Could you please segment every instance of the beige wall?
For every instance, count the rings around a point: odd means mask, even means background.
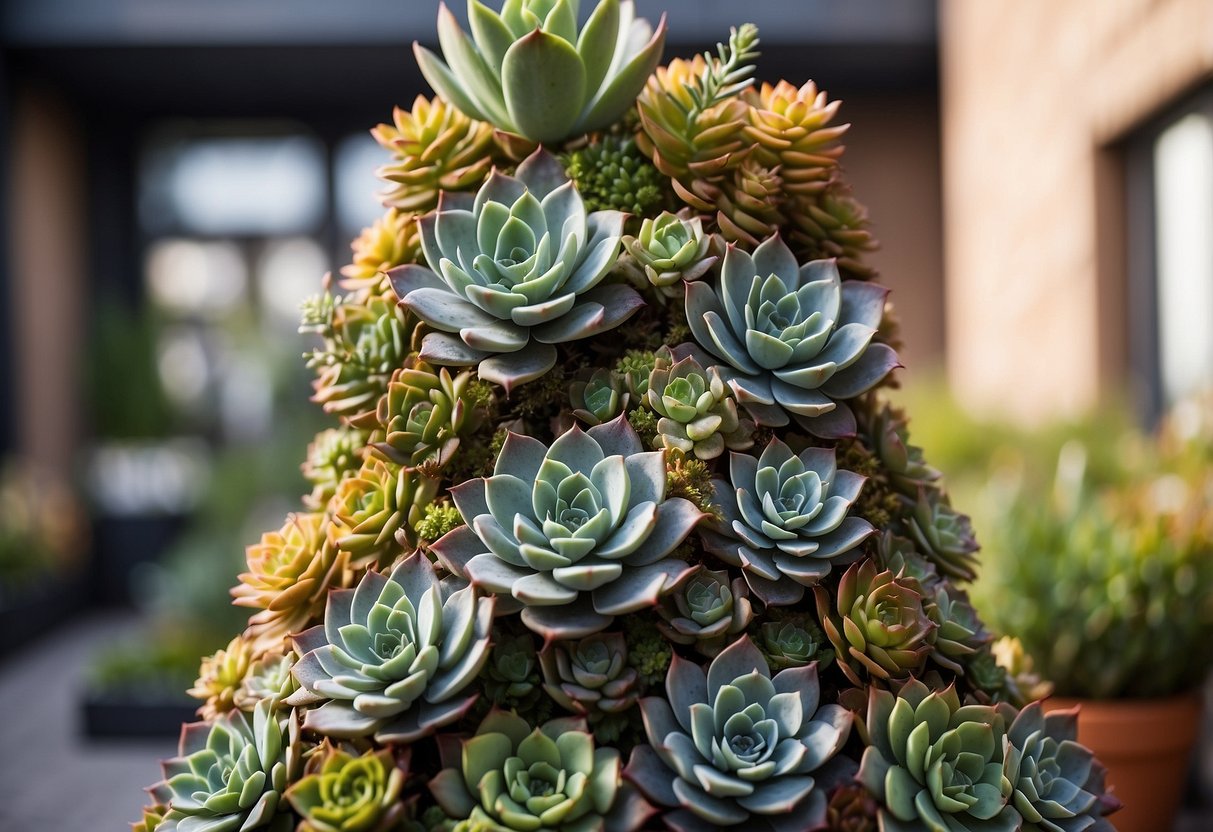
[[[880,271],[880,280],[891,288],[890,298],[898,312],[904,344],[900,357],[906,368],[900,373],[907,382],[930,372],[942,362],[945,347],[943,305],[941,179],[940,175],[938,102],[935,92],[871,94],[844,99],[839,118],[853,124],[846,137],[847,151],[842,161],[857,198],[867,206],[881,248],[870,259]]]
[[[15,406],[18,454],[39,469],[72,477],[82,422],[79,363],[86,325],[83,312],[89,291],[85,282],[84,161],[80,134],[70,115],[56,99],[30,91],[19,95],[12,111],[10,225],[11,277],[15,359]]]
[[[1125,381],[1122,247],[1119,224],[1121,199],[1115,141],[1213,74],[1213,1],[1189,0],[942,0],[940,33],[943,129],[946,302],[949,377],[961,399],[978,410],[997,410],[1030,421],[1081,411]]]

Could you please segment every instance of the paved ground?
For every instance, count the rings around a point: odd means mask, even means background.
[[[65,627],[0,665],[0,750],[0,831],[39,830],[46,832],[98,832],[127,829],[145,801],[141,789],[158,778],[157,760],[171,755],[175,741],[95,742],[85,739],[80,733],[77,698],[93,654],[103,645],[127,634],[135,624],[129,616],[94,616]]]
[[[137,817],[144,801],[142,788],[158,778],[158,760],[173,753],[175,741],[107,742],[88,741],[80,734],[77,698],[93,654],[102,646],[129,633],[137,623],[127,615],[96,615],[69,625],[0,665],[0,798],[0,829],[4,832],[103,832],[124,830]],[[1172,832],[1213,832],[1213,814],[1189,812]]]

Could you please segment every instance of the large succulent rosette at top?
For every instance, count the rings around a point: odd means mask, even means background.
[[[843,173],[838,103],[813,84],[755,84],[758,29],[740,25],[716,51],[659,66],[666,28],[637,18],[631,0],[601,0],[583,17],[575,0],[504,0],[498,11],[469,0],[466,31],[446,7],[439,12],[438,51],[416,47],[419,66],[435,91],[373,131],[386,153],[384,215],[360,236],[339,282],[305,304],[303,330],[322,339],[306,359],[330,425],[315,438],[303,470],[311,491],[283,527],[250,548],[233,597],[251,613],[247,628],[204,662],[192,689],[205,721],[189,727],[135,829],[141,832],[619,832],[742,829],[763,832],[1107,832],[1112,809],[1102,768],[1076,740],[1073,714],[1043,714],[1001,666],[962,584],[975,577],[977,540],[883,391],[897,365],[895,320],[867,255],[876,244]]]

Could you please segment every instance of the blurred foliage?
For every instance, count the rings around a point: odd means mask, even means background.
[[[175,698],[187,703],[191,701],[184,691],[193,683],[197,673],[199,656],[214,652],[214,642],[205,634],[186,629],[158,631],[113,647],[102,654],[92,668],[88,680],[90,690],[103,695],[112,693],[127,697],[133,696],[151,701],[162,701],[166,698]]]
[[[173,420],[172,410],[162,385],[156,363],[156,343],[157,323],[151,310],[134,311],[115,299],[98,303],[92,316],[91,344],[86,353],[87,359],[86,374],[89,411],[95,436],[105,439],[140,439],[161,438],[170,434]]]
[[[252,453],[248,447],[234,446],[212,457],[212,472],[208,491],[185,532],[158,563],[147,564],[135,576],[135,597],[141,599],[150,625],[145,633],[130,643],[120,644],[101,654],[95,667],[94,681],[105,690],[120,686],[135,691],[155,679],[154,690],[183,693],[197,675],[199,657],[213,653],[244,627],[247,614],[231,604],[229,589],[233,575],[245,569],[244,546],[258,538],[260,529],[279,519],[306,486],[297,464],[297,451],[323,422],[323,416],[311,408],[298,408],[291,417],[279,420],[278,429]]]
[[[974,418],[936,385],[924,385],[907,392],[915,437],[932,463],[948,473],[957,506],[971,513],[983,545],[982,576],[972,588],[973,602],[995,631],[1018,637],[1040,673],[1055,684],[1057,695],[1100,699],[1166,696],[1198,686],[1213,664],[1213,399],[1180,404],[1155,435],[1136,429],[1124,408],[1104,407],[1087,418],[1027,429]]]
[[[14,461],[0,461],[0,598],[48,575],[61,574],[74,565],[82,552],[86,537],[86,529],[81,509],[70,490],[56,478],[36,474]]]

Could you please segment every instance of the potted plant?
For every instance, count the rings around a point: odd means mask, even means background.
[[[896,324],[867,256],[876,243],[842,173],[838,105],[813,84],[757,83],[758,29],[743,24],[712,52],[660,65],[666,26],[638,18],[631,0],[600,0],[584,19],[573,0],[505,0],[497,11],[471,0],[469,34],[445,6],[438,12],[440,55],[418,45],[414,54],[437,97],[421,97],[373,131],[385,150],[386,214],[355,243],[353,261],[304,308],[303,329],[321,342],[309,355],[316,401],[335,422],[312,442],[304,468],[312,489],[286,518],[251,545],[231,595],[248,619],[243,633],[205,661],[193,689],[203,720],[187,726],[137,829],[570,831],[674,830],[960,832],[1111,828],[1103,767],[1073,739],[1072,725],[1027,704],[990,654],[991,636],[964,594],[978,561],[972,530],[884,397],[898,365]]]
[[[1108,767],[1110,785],[1126,807],[1117,817],[1117,828],[1125,832],[1146,832],[1170,827],[1182,795],[1201,716],[1201,686],[1213,664],[1213,479],[1202,451],[1190,445],[1180,449],[1169,439],[1115,481],[1095,488],[1084,474],[1085,453],[1077,443],[1063,449],[1052,499],[1041,499],[1039,491],[994,489],[1004,509],[987,542],[987,570],[976,590],[979,604],[999,629],[1018,638],[1037,671],[1055,687],[1049,708],[1079,707],[1079,736]]]

